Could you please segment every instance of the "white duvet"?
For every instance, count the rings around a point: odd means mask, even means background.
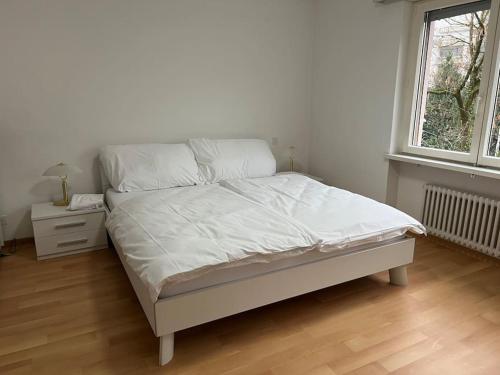
[[[149,289],[152,300],[156,301],[161,290],[166,284],[173,284],[194,278],[205,272],[218,268],[256,262],[265,262],[273,259],[273,255],[287,255],[302,254],[320,241],[312,232],[292,219],[288,220],[278,213],[266,208],[217,184],[159,190],[155,193],[130,199],[113,209],[106,223],[108,230],[123,252],[126,261]]]
[[[126,261],[148,288],[152,299],[156,301],[163,287],[198,277],[202,274],[217,269],[251,263],[266,262],[279,258],[297,255],[315,249],[326,251],[392,238],[411,230],[421,233],[425,230],[420,223],[397,210],[369,199],[339,189],[331,188],[297,174],[264,178],[235,180],[218,184],[167,189],[128,200],[113,209],[106,223],[109,232],[122,250]]]
[[[410,230],[416,233],[425,233],[425,227],[410,216],[390,206],[351,192],[326,185],[299,174],[288,174],[262,178],[233,180],[222,181],[221,185],[246,197],[287,217],[292,218],[304,225],[321,240],[321,245],[337,248],[360,245],[367,242],[382,241],[400,236]]]

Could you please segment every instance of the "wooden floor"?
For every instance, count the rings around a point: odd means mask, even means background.
[[[500,267],[498,262],[432,239],[418,238],[415,263],[409,268],[410,285],[406,288],[390,286],[386,274],[369,277],[261,308],[181,332],[177,334],[174,360],[162,369],[157,366],[158,340],[154,337],[119,261],[113,249],[37,262],[32,244],[20,245],[15,255],[0,259],[0,374],[7,374],[240,374],[307,374],[322,375],[345,374],[500,374]]]

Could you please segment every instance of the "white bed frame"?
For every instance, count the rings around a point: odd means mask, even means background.
[[[164,366],[172,359],[174,351],[174,332],[265,305],[383,271],[389,270],[391,284],[403,286],[407,284],[406,266],[413,261],[415,239],[408,237],[388,244],[378,245],[365,249],[255,276],[205,288],[162,299],[152,302],[146,287],[124,259],[122,250],[117,242],[110,236],[155,335],[160,338],[159,353],[159,363]],[[102,174],[103,192],[110,187]]]

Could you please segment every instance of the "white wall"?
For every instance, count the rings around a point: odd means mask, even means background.
[[[95,192],[99,186],[96,164],[97,148],[108,143],[173,142],[196,136],[223,137],[279,137],[280,147],[274,150],[283,163],[287,145],[296,145],[298,163],[333,184],[393,204],[420,219],[423,202],[423,185],[430,182],[499,197],[497,181],[429,168],[386,162],[383,156],[390,148],[399,119],[398,107],[401,91],[401,66],[405,53],[402,42],[407,24],[407,2],[398,2],[381,5],[367,0],[146,0],[46,0],[0,1],[0,43],[2,54],[0,61],[0,214],[7,214],[6,238],[31,236],[30,204],[57,198],[59,183],[39,176],[47,167],[61,160],[80,166],[85,172],[72,180],[72,192]]]
[[[317,9],[313,73],[313,122],[310,152],[310,169],[312,173],[324,176],[329,183],[369,196],[381,201],[386,199],[388,163],[383,157],[390,147],[400,43],[404,17],[404,2],[383,5],[365,0],[344,0],[340,1],[318,0]]]
[[[328,182],[391,204],[420,220],[424,201],[424,184],[431,183],[500,198],[500,183],[496,180],[480,177],[472,178],[467,174],[395,162],[384,161],[384,153],[395,150],[399,137],[397,130],[403,116],[401,103],[404,93],[404,74],[408,20],[412,6],[405,2],[388,3],[383,5],[363,0],[342,0],[336,1],[318,0],[313,70],[313,122],[310,153],[310,169],[312,173],[325,176]]]
[[[99,185],[95,160],[99,147],[106,144],[182,141],[189,137],[278,137],[281,146],[296,145],[298,162],[307,170],[310,116],[313,2],[306,0],[84,0],[2,0],[0,4],[0,43],[2,56],[0,60],[0,214],[7,214],[6,238],[25,237],[32,235],[29,214],[30,203],[51,200],[60,188],[57,181],[42,178],[40,173],[60,160],[78,165],[85,172],[72,180],[72,192],[95,192]]]

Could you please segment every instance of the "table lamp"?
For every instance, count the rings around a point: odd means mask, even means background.
[[[52,205],[59,206],[66,206],[69,204],[68,187],[68,175],[73,174],[81,173],[82,171],[77,167],[72,165],[66,164],[61,162],[47,169],[43,174],[43,176],[57,176],[61,178],[62,184],[63,199],[58,201],[54,201]]]
[[[295,150],[295,146],[289,146],[288,149],[289,167],[289,171],[292,172],[294,171],[294,164]]]

